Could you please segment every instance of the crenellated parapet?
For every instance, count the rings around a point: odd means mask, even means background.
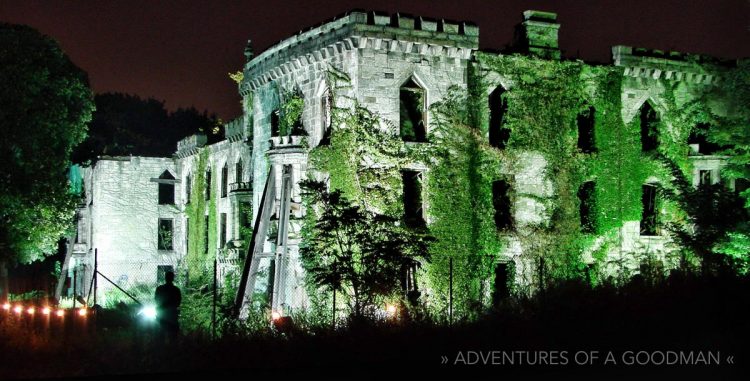
[[[205,146],[207,142],[207,137],[203,134],[195,134],[182,139],[177,144],[177,149],[176,156],[179,158],[183,158],[192,155],[197,154],[201,148]]]
[[[244,117],[239,117],[225,124],[224,129],[225,140],[226,139],[231,142],[241,141],[244,137]]]
[[[721,82],[721,74],[734,64],[732,61],[722,60],[711,57],[700,55],[686,54],[678,52],[671,52],[617,45],[612,47],[613,62],[615,66],[619,66],[624,68],[623,74],[627,77],[656,79],[663,79],[671,81],[680,81],[692,84],[705,85],[715,85]]]
[[[473,51],[478,48],[479,29],[475,24],[468,22],[456,22],[445,20],[437,20],[398,13],[390,16],[382,13],[353,11],[331,21],[301,32],[294,36],[281,41],[261,54],[250,59],[244,67],[244,78],[239,91],[244,95],[268,82],[345,52],[360,49],[370,49],[432,57],[444,60],[469,59]]]

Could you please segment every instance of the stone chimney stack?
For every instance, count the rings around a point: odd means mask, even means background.
[[[516,39],[518,48],[523,52],[543,58],[559,60],[560,56],[558,41],[558,32],[560,25],[557,21],[557,13],[532,10],[523,11],[524,21],[518,26]]]

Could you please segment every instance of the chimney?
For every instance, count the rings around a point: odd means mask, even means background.
[[[561,25],[557,23],[557,13],[532,10],[523,11],[524,21],[518,26],[516,39],[518,48],[523,52],[543,58],[559,60],[560,56],[558,41],[558,31]]]

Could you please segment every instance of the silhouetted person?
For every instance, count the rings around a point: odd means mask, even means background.
[[[179,307],[181,303],[181,290],[173,284],[175,276],[173,272],[169,271],[165,273],[165,284],[161,285],[156,288],[154,299],[156,304],[157,317],[162,333],[171,338],[176,337],[179,332]]]

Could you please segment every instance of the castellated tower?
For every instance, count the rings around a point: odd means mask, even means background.
[[[392,126],[399,126],[401,93],[406,90],[420,93],[421,99],[413,107],[421,120],[420,130],[409,144],[426,144],[425,136],[430,130],[428,107],[443,97],[451,87],[466,89],[468,61],[478,46],[478,28],[472,24],[429,19],[400,14],[390,16],[377,13],[351,12],[344,16],[286,39],[256,57],[248,56],[240,89],[243,99],[248,131],[252,131],[253,189],[254,220],[263,211],[264,189],[275,189],[268,197],[276,200],[269,215],[280,216],[278,208],[284,205],[285,177],[291,178],[289,228],[285,246],[276,236],[278,247],[269,241],[255,249],[257,257],[276,249],[277,263],[284,263],[274,268],[277,280],[273,294],[278,302],[272,302],[273,309],[303,305],[301,269],[298,258],[299,222],[302,212],[299,180],[305,178],[307,170],[306,152],[320,143],[331,129],[331,108],[348,108],[357,103],[381,117],[383,132],[399,134]],[[277,137],[280,107],[292,93],[305,99],[301,119],[304,132]],[[245,296],[249,296],[257,267],[248,267],[243,278],[249,279]],[[413,163],[412,170],[421,172],[426,169],[423,163]],[[347,77],[345,86],[337,86],[336,78]],[[270,175],[276,183],[266,185]],[[257,266],[262,268],[263,264],[259,259]]]

